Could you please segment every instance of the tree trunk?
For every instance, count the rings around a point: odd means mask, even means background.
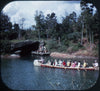
[[[59,36],[58,41],[59,45],[61,46],[60,38]]]
[[[47,39],[48,41],[48,28],[46,31]]]
[[[91,46],[91,31],[89,29],[89,34],[90,44],[90,48]]]
[[[40,32],[38,28],[38,35],[40,41]]]
[[[82,28],[81,39],[81,46],[83,43],[83,35],[84,23],[82,23]]]
[[[87,35],[87,24],[86,27],[86,37],[88,40]]]
[[[93,32],[92,30],[92,43],[94,43],[94,39]]]
[[[18,38],[20,41],[21,37],[21,30],[19,28],[18,34]]]

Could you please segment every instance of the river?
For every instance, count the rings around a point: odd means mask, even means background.
[[[86,71],[82,70],[78,71],[79,70],[56,69],[52,68],[38,67],[34,66],[33,63],[34,59],[38,59],[41,57],[39,56],[32,56],[28,57],[24,57],[13,59],[15,58],[5,59],[1,59],[1,76],[4,84],[9,88],[13,90],[81,90],[88,89],[95,85],[95,84],[98,79],[99,73],[99,71]],[[45,62],[49,59],[53,59],[50,57],[44,57],[45,61]],[[90,62],[89,60],[88,62]]]

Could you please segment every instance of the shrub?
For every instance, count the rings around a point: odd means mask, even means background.
[[[9,40],[1,40],[0,43],[1,46],[0,47],[1,51],[0,49],[1,53],[10,53],[11,46],[11,42],[10,44]]]
[[[58,48],[57,42],[53,40],[49,40],[47,44],[47,46],[49,50]]]
[[[67,47],[63,45],[64,46],[59,46],[58,51],[59,52],[66,52],[67,51]]]
[[[75,52],[79,50],[79,47],[76,45],[72,47],[72,52]]]

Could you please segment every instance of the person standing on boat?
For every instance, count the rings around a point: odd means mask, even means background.
[[[97,68],[98,67],[98,63],[96,59],[94,64],[93,62],[93,67]]]

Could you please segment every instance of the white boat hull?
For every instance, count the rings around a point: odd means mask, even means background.
[[[42,63],[39,62],[39,60],[34,60],[33,64],[35,65],[33,66],[41,66]]]

